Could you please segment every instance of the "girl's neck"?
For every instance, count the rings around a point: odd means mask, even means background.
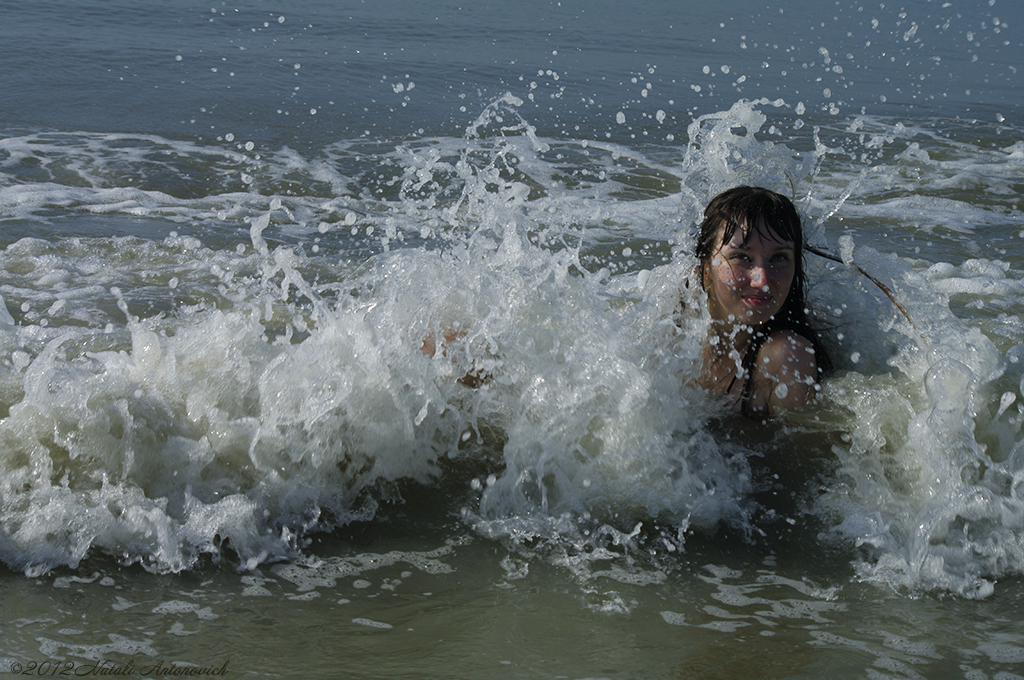
[[[730,356],[734,351],[743,357],[750,346],[754,333],[754,329],[750,325],[721,321],[712,321],[708,331],[708,345],[714,354],[724,357]]]
[[[723,394],[732,394],[737,385],[742,385],[744,374],[743,361],[753,339],[753,330],[748,326],[714,321],[708,332],[708,340],[705,344],[702,356],[702,366],[700,382],[704,388],[714,393]]]

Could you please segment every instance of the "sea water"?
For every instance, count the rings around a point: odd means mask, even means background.
[[[154,676],[185,672],[262,677],[696,677],[1021,678],[1024,551],[1024,209],[1020,8],[1006,0],[914,3],[791,3],[779,9],[666,2],[392,3],[10,3],[0,10],[0,495],[0,667],[11,673]],[[812,314],[836,367],[823,382],[821,402],[772,423],[742,420],[691,384],[707,326],[692,284],[694,227],[712,195],[745,182],[793,196],[816,254],[807,254]]]

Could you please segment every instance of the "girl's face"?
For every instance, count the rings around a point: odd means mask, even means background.
[[[781,309],[789,294],[796,271],[794,242],[775,240],[770,231],[760,224],[751,235],[749,229],[738,228],[727,243],[723,243],[719,234],[717,247],[703,265],[705,285],[708,293],[710,315],[714,321],[723,322],[729,326],[744,325],[755,328],[765,323]]]

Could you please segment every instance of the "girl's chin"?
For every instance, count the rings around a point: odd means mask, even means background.
[[[721,332],[732,334],[743,332],[755,332],[764,325],[772,317],[768,316],[762,317],[758,315],[748,317],[741,319],[732,318],[723,320],[713,320],[713,325],[718,327]]]

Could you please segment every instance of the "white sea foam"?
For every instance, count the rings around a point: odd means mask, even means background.
[[[9,566],[32,574],[79,563],[95,550],[160,571],[182,570],[229,550],[243,568],[301,554],[310,533],[374,517],[396,483],[417,482],[444,496],[473,491],[462,516],[479,534],[520,546],[554,545],[549,558],[581,573],[600,575],[595,563],[652,541],[671,553],[685,552],[688,535],[726,525],[756,534],[752,463],[771,449],[722,435],[723,408],[689,386],[707,327],[698,314],[677,326],[674,315],[689,271],[693,224],[710,195],[740,180],[794,193],[814,242],[842,246],[842,264],[809,257],[811,303],[838,365],[805,428],[841,471],[816,510],[850,546],[862,546],[859,574],[894,586],[985,595],[994,579],[1024,568],[1019,532],[1024,510],[1015,486],[1024,458],[1021,444],[1020,381],[1021,263],[1006,246],[956,263],[907,242],[888,250],[877,224],[919,223],[915,238],[973,237],[992,225],[1020,224],[1020,208],[959,197],[919,198],[909,190],[880,201],[874,195],[920,166],[943,187],[975,191],[970,168],[985,164],[997,195],[1020,166],[1020,148],[961,148],[956,160],[936,161],[951,144],[934,134],[866,118],[842,130],[818,130],[808,153],[758,138],[772,116],[789,115],[786,101],[743,102],[693,121],[685,150],[647,152],[604,142],[542,139],[517,110],[523,103],[510,95],[496,99],[459,138],[419,139],[399,146],[341,141],[317,153],[206,147],[147,136],[37,134],[3,140],[9,159],[34,159],[44,178],[32,183],[12,172],[0,184],[0,213],[24,230],[1,251],[0,368],[3,527],[0,554]],[[145,217],[186,232],[158,238],[110,237],[89,226],[95,217]],[[307,591],[371,567],[340,561],[315,570],[283,564],[277,573]],[[37,227],[55,207],[84,219],[67,237],[46,237]],[[160,191],[139,186],[147,172],[185,170],[200,179]],[[390,557],[424,571],[446,569],[440,555]],[[452,477],[449,464],[470,461],[474,479]],[[490,376],[477,390],[458,383],[467,373]],[[424,340],[447,335],[440,352],[423,354]],[[659,571],[607,575],[630,584]],[[630,608],[609,594],[605,605]]]

